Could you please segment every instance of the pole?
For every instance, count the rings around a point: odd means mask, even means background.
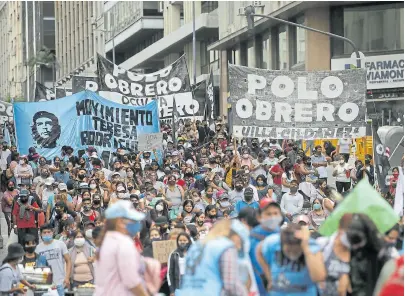
[[[196,40],[195,23],[195,1],[192,2],[192,6],[193,30],[193,35],[192,39],[193,45],[193,80],[194,87],[196,84]]]
[[[115,43],[114,28],[111,32],[112,36],[112,55],[113,63],[115,66]]]
[[[26,36],[25,40],[26,44],[25,43],[26,49],[26,92],[27,97],[26,99],[29,103],[30,99],[30,81],[29,76],[30,68],[28,64],[29,56],[29,51],[28,32],[29,32],[28,27],[28,3],[29,2],[25,1],[25,11],[26,9],[25,18],[25,28],[26,32],[25,36]],[[14,95],[16,96],[17,94],[17,88],[15,83],[15,89],[16,91]],[[23,87],[21,87],[21,91],[23,91]]]
[[[359,52],[354,42],[351,40],[345,37],[328,32],[322,31],[314,28],[299,24],[291,22],[281,19],[273,17],[268,15],[256,14],[253,6],[249,6],[245,8],[245,15],[247,16],[248,20],[248,29],[250,25],[251,26],[255,26],[254,25],[253,17],[257,16],[258,17],[266,18],[274,20],[291,26],[298,27],[311,31],[326,35],[332,38],[339,39],[344,41],[348,43],[352,46],[354,51],[356,55],[356,62],[357,68],[361,68],[361,61]]]
[[[53,90],[55,98],[56,100],[56,85],[55,81],[56,79],[55,70],[56,64],[55,66],[56,62],[56,58],[54,55],[54,60],[52,64],[52,71],[53,79],[52,77],[53,83]]]

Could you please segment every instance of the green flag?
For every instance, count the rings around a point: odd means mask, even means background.
[[[380,232],[384,233],[395,225],[399,220],[399,216],[394,211],[390,204],[371,186],[366,178],[356,185],[352,192],[343,200],[319,228],[319,233],[324,236],[329,236],[338,230],[339,222],[342,216],[347,213],[361,213],[365,214],[373,221]]]

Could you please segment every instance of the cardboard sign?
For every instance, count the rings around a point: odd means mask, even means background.
[[[154,149],[158,150],[162,149],[163,133],[153,133],[149,134],[139,134],[138,137],[138,150],[141,151],[151,151]]]
[[[171,252],[172,252],[177,248],[177,244],[175,240],[167,240],[165,241],[156,241],[152,242],[153,252],[153,257],[159,261],[161,263],[166,263],[168,262],[168,258]]]

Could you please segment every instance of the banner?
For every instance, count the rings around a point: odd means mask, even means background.
[[[53,90],[48,88],[42,84],[38,82],[35,82],[35,87],[34,102],[41,102],[48,101],[65,97],[68,95],[72,94],[71,93],[69,94],[69,89],[68,91],[64,89],[58,88],[56,88],[56,95]]]
[[[379,136],[377,132],[378,128],[374,125],[372,126],[373,138],[374,164],[377,177],[377,183],[382,193],[386,193],[388,189],[386,185],[386,178],[390,170],[390,162],[389,164],[390,151],[389,147],[384,147]]]
[[[11,103],[3,102],[5,101],[0,101],[0,125],[2,125],[6,122],[14,121],[13,120],[13,107]]]
[[[32,103],[14,103],[15,126],[18,149],[21,154],[27,154],[29,147],[36,147],[37,152],[48,159],[61,155],[61,146],[70,146],[76,150],[84,149],[93,145],[101,156],[105,152],[116,151],[117,147],[130,151],[135,151],[137,143],[137,134],[160,132],[157,103],[153,102],[143,107],[125,106],[111,102],[90,91],[84,91],[68,97],[53,101]]]
[[[74,94],[85,90],[89,90],[95,92],[97,92],[99,88],[98,85],[98,79],[99,78],[95,77],[74,76],[73,75],[72,82],[72,94]]]
[[[341,71],[318,71],[314,72],[294,71],[276,71],[244,67],[229,64],[229,78],[230,100],[232,104],[233,122],[233,135],[237,137],[252,137],[266,139],[326,139],[341,138],[345,135],[353,138],[366,136],[366,126],[365,122],[366,108],[365,98],[366,92],[366,73],[364,69]]]
[[[156,72],[147,74],[139,74],[123,69],[109,61],[99,54],[97,64],[99,84],[97,90],[100,96],[120,104],[138,106],[143,106],[153,100],[158,99],[159,112],[161,123],[165,123],[170,124],[172,115],[174,98],[176,99],[177,105],[177,110],[182,119],[198,116],[203,117],[205,100],[204,97],[193,99],[185,57],[184,55],[167,67]],[[92,91],[97,91],[93,88]]]
[[[205,100],[206,109],[204,120],[208,121],[210,126],[214,121],[214,111],[215,113],[214,106],[214,93],[213,80],[213,76],[212,69],[207,83],[206,84],[206,102]]]
[[[155,133],[151,134],[140,134],[138,137],[138,150],[141,151],[153,151],[154,149],[159,150],[163,149],[162,148],[163,138],[163,133]]]

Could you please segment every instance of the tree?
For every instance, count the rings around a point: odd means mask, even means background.
[[[52,64],[56,63],[56,58],[55,54],[51,50],[46,47],[43,47],[33,58],[32,56],[28,62],[28,66],[29,65],[31,69],[37,65],[44,65],[51,69],[52,65]]]

